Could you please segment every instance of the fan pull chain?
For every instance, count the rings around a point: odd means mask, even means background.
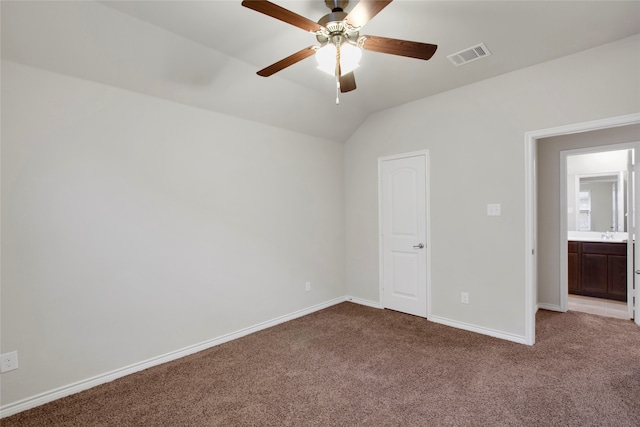
[[[336,65],[335,69],[336,87],[336,105],[339,105],[340,101],[339,99],[340,91],[340,76],[341,72],[340,67],[340,44],[336,44]]]

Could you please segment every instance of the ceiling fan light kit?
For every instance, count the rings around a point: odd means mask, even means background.
[[[361,49],[349,43],[340,45],[340,50],[339,55],[337,51],[338,49],[336,44],[328,43],[316,51],[316,59],[318,63],[317,68],[331,75],[335,75],[336,65],[336,57],[339,56],[340,62],[340,76],[351,72],[359,67],[359,62],[362,55]]]
[[[359,35],[360,29],[371,19],[392,2],[392,0],[362,0],[347,14],[343,9],[349,4],[348,0],[324,0],[332,12],[322,17],[317,23],[266,0],[243,0],[243,6],[315,34],[320,46],[311,46],[293,54],[257,72],[259,76],[267,77],[308,57],[315,54],[319,69],[336,77],[336,103],[339,104],[339,94],[355,90],[356,86],[353,70],[358,68],[363,49],[378,52],[427,60],[431,58],[437,49],[437,45],[388,38],[376,36]]]

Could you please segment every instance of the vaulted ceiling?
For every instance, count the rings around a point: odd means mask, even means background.
[[[438,50],[432,59],[427,61],[366,51],[356,72],[357,90],[341,95],[341,105],[335,105],[335,84],[332,77],[316,69],[315,58],[308,58],[268,78],[258,77],[255,72],[307,46],[317,44],[313,34],[243,7],[240,0],[218,1],[135,1],[74,2],[2,2],[2,58],[194,106],[241,117],[333,140],[345,141],[371,113],[631,36],[640,33],[640,1],[419,1],[395,0],[366,25],[360,33],[438,44]],[[323,0],[287,1],[273,0],[277,4],[315,21],[330,11]],[[483,42],[492,55],[456,68],[446,56]],[[346,7],[347,13],[358,1],[354,1]]]

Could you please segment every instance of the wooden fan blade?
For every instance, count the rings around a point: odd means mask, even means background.
[[[271,76],[271,75],[300,61],[312,55],[316,52],[316,48],[314,46],[310,46],[299,51],[269,66],[257,72],[258,75],[265,77]]]
[[[348,15],[346,19],[349,25],[356,27],[362,27],[368,22],[390,3],[393,1],[391,0],[360,0]]]
[[[342,93],[349,92],[356,89],[356,85],[354,73],[350,72],[341,76],[340,77],[340,92]]]
[[[241,2],[243,6],[297,27],[307,31],[314,32],[319,30],[323,27],[317,23],[306,18],[280,6],[265,0],[261,0],[253,1],[245,0]]]
[[[365,35],[359,39],[358,44],[364,49],[377,52],[403,56],[426,60],[430,59],[437,50],[437,45],[418,42],[408,41],[376,36],[371,36]]]

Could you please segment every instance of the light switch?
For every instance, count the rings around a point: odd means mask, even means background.
[[[500,216],[501,214],[501,205],[499,204],[488,204],[487,207],[487,215],[490,216]]]

